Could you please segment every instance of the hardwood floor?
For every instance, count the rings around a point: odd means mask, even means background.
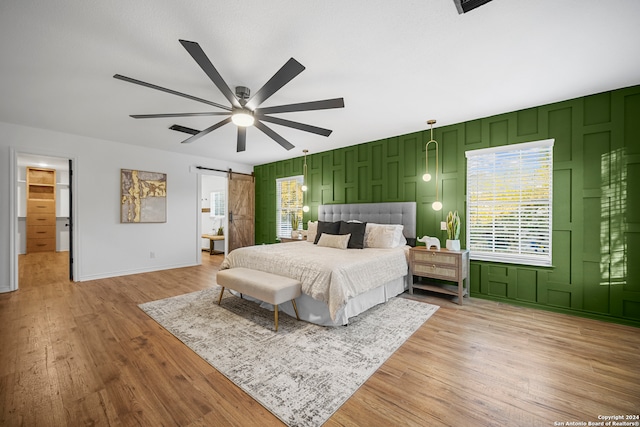
[[[223,257],[203,255],[203,266],[199,266],[77,283],[67,281],[66,254],[42,254],[20,256],[20,291],[0,295],[0,426],[124,425],[160,426],[283,425],[280,421],[142,312],[136,304],[207,288],[215,284],[215,272]],[[423,293],[415,298],[442,306],[329,420],[326,426],[487,426],[553,426],[557,423],[598,421],[598,416],[638,414],[640,410],[640,329],[471,298],[460,307],[449,299]]]

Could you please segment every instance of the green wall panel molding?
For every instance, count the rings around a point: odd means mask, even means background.
[[[317,209],[320,204],[417,201],[417,235],[437,236],[443,243],[447,235],[438,226],[449,210],[458,210],[462,219],[461,242],[465,243],[466,177],[465,151],[551,138],[555,139],[554,151],[553,268],[547,268],[472,261],[470,274],[471,294],[476,297],[625,323],[640,326],[640,264],[631,261],[640,259],[640,185],[629,185],[640,181],[640,86],[634,86],[433,129],[439,145],[439,198],[444,206],[442,211],[434,212],[430,205],[436,198],[436,183],[421,181],[425,170],[425,155],[429,156],[430,169],[435,168],[435,146],[431,144],[427,154],[424,146],[430,138],[429,129],[320,153],[307,155],[309,191],[307,202],[311,209],[304,217],[304,222],[317,219]],[[256,244],[275,242],[275,180],[282,177],[302,174],[302,157],[256,166]]]
[[[534,135],[538,133],[539,120],[538,119],[538,109],[530,109],[526,110],[522,110],[517,112],[517,136],[523,136]]]
[[[573,132],[572,122],[573,112],[571,107],[564,108],[554,109],[548,111],[548,123],[547,123],[549,135],[553,135],[555,140],[554,151],[554,162],[557,163],[572,160],[572,144],[571,144]]]
[[[607,92],[584,97],[584,111],[583,109],[584,118],[583,122],[585,126],[605,123],[609,123],[611,120],[611,92]]]
[[[464,144],[468,146],[469,145],[477,144],[482,142],[482,120],[475,120],[473,121],[469,121],[464,124],[464,131],[465,137]]]

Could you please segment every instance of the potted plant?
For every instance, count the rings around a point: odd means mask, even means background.
[[[446,220],[447,228],[447,232],[448,238],[446,242],[446,248],[449,250],[460,250],[460,243],[459,239],[460,231],[460,218],[457,211],[453,212],[449,211]]]
[[[222,226],[220,226],[217,231],[217,235],[222,236],[220,235],[224,235],[224,227]]]
[[[290,219],[291,223],[292,231],[291,237],[295,239],[299,238],[300,237],[300,233],[298,230],[300,223],[299,217],[298,217],[297,213],[293,213],[291,214],[290,215]]]

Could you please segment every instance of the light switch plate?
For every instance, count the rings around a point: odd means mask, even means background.
[[[442,221],[440,224],[440,229],[443,230],[447,230],[447,225],[446,221]]]

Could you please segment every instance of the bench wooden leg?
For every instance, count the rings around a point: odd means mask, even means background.
[[[223,294],[224,293],[225,287],[222,287],[222,290],[221,290],[218,302],[218,305],[220,305]]]
[[[278,304],[274,305],[274,314],[275,328],[276,333],[278,329],[278,328]]]
[[[298,313],[297,306],[295,300],[296,299],[292,299],[291,301],[293,305],[294,310],[298,321],[299,320],[300,320]]]

